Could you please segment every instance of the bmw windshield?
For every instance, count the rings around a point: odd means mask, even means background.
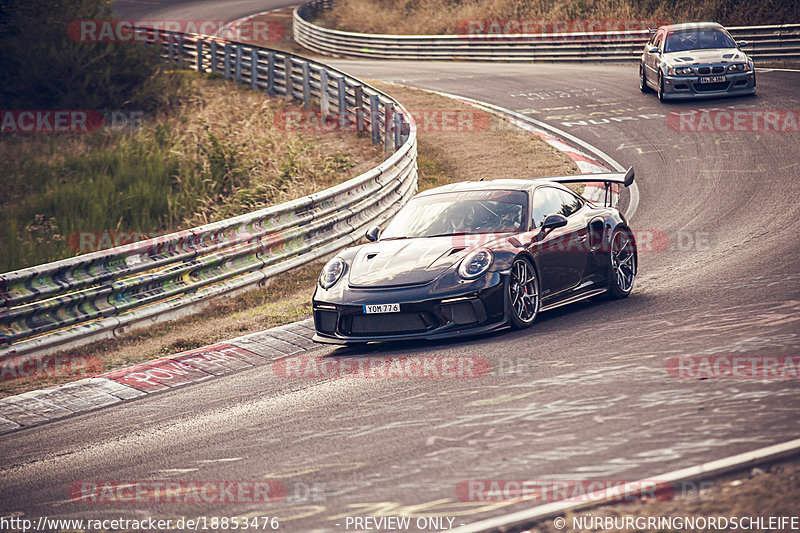
[[[667,37],[664,49],[665,53],[704,49],[712,49],[735,48],[736,45],[732,38],[725,32],[721,30],[712,28],[698,29],[681,30],[670,33]]]
[[[410,201],[396,216],[382,234],[381,239],[416,238],[468,234],[518,232],[526,219],[527,205],[527,193],[520,191],[497,190],[464,191],[436,194],[418,197]]]

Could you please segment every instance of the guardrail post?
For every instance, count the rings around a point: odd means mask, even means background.
[[[274,95],[275,91],[274,83],[275,63],[275,56],[274,52],[268,52],[267,88],[267,91],[270,96]]]
[[[392,148],[393,142],[393,135],[391,135],[393,124],[394,108],[394,104],[390,102],[386,102],[384,109],[384,155],[388,157],[393,152]]]
[[[185,38],[182,34],[178,38],[178,47],[176,60],[179,64],[186,54],[185,45]]]
[[[377,94],[373,94],[369,96],[370,102],[370,124],[372,136],[372,143],[377,145],[380,141],[380,128],[379,105],[379,99]]]
[[[293,96],[293,82],[292,78],[293,68],[293,64],[290,56],[286,55],[284,59],[284,72],[285,96],[287,100],[292,100]]]
[[[250,85],[251,89],[256,89],[258,81],[258,59],[259,61],[258,49],[252,46],[250,57]]]
[[[328,72],[324,67],[320,69],[320,112],[323,119],[327,117],[329,113],[329,105],[328,82]]]
[[[230,68],[231,44],[226,42],[224,49],[223,68],[223,74],[225,78],[230,78]]]
[[[338,101],[339,124],[340,130],[344,131],[347,123],[347,110],[346,87],[346,79],[342,76],[337,77]]]
[[[360,85],[355,85],[354,87],[355,103],[354,107],[355,111],[355,115],[356,131],[360,133],[364,131],[365,127],[364,120],[363,97],[363,87]]]
[[[309,65],[307,61],[301,62],[302,76],[303,102],[304,109],[310,109],[310,78]]]
[[[174,35],[170,34],[169,33],[167,42],[168,44],[168,60],[170,61],[174,61]]]
[[[200,73],[204,72],[203,65],[203,52],[204,40],[200,38],[197,38],[196,43],[196,67],[198,72]]]
[[[218,58],[218,44],[216,41],[212,41],[210,46],[211,64],[211,72],[218,72],[217,56]]]
[[[241,80],[242,68],[242,60],[243,50],[241,45],[237,45],[234,50],[235,50],[235,80]]]
[[[402,114],[395,112],[394,115],[394,151],[397,151],[403,143],[402,134]]]

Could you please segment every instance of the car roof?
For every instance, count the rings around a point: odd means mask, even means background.
[[[530,191],[539,186],[544,184],[564,188],[561,184],[551,181],[547,178],[517,179],[512,179],[503,178],[479,181],[468,181],[449,184],[424,191],[418,194],[418,196],[425,196],[435,194],[465,191],[488,190],[509,190]]]
[[[670,31],[680,30],[687,29],[708,29],[712,28],[717,29],[725,29],[721,24],[714,22],[699,22],[697,23],[684,23],[661,26],[659,29],[666,29]]]

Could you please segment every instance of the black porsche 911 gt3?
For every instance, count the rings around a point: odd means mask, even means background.
[[[623,215],[610,202],[612,188],[633,183],[633,168],[624,173],[578,175],[525,180],[511,179],[458,183],[429,190],[415,196],[403,207],[382,232],[375,226],[366,233],[369,243],[343,250],[324,266],[312,301],[317,342],[340,344],[417,339],[434,339],[486,332],[508,326],[519,329],[531,326],[539,312],[605,293],[612,298],[624,298],[631,292],[637,271],[637,250],[634,236]],[[605,184],[605,205],[592,202],[565,187],[564,183],[597,182]]]

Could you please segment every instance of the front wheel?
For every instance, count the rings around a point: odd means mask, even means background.
[[[644,64],[640,64],[639,75],[639,88],[642,93],[647,93],[651,92],[651,88],[647,85],[645,68]]]
[[[615,230],[612,236],[610,250],[609,281],[608,295],[613,299],[624,298],[628,296],[632,290],[638,266],[635,248],[635,242],[633,236],[627,228]]]
[[[664,90],[664,86],[663,73],[659,71],[658,78],[658,89],[657,96],[659,100],[659,101],[663,102],[665,99]]]
[[[510,324],[515,329],[521,329],[529,327],[535,321],[540,305],[538,277],[532,264],[526,258],[517,258],[513,263],[509,274],[507,302],[507,312]]]

